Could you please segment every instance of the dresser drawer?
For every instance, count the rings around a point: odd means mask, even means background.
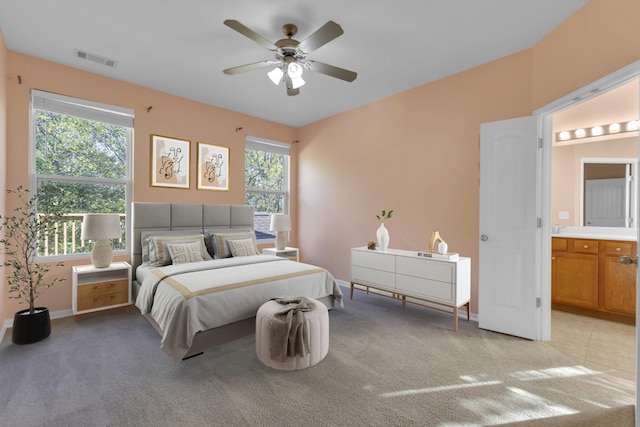
[[[110,306],[120,304],[124,304],[129,301],[128,290],[128,279],[122,280],[115,280],[95,283],[78,286],[78,291],[77,307],[78,311]]]
[[[451,263],[436,261],[429,259],[424,259],[404,257],[397,257],[396,264],[396,272],[399,274],[450,283],[455,282],[455,265]]]
[[[633,252],[633,242],[611,241],[604,241],[604,250],[606,254],[611,255],[636,255]]]
[[[580,239],[574,239],[574,247],[572,251],[582,253],[589,253],[598,254],[598,241],[594,240]]]
[[[398,274],[396,277],[396,290],[399,292],[409,296],[413,295],[427,299],[451,304],[455,301],[454,294],[454,288],[453,284],[439,281]]]
[[[356,283],[374,286],[391,290],[395,290],[396,275],[392,272],[377,270],[356,266],[351,266],[351,281]]]
[[[395,273],[395,263],[396,257],[388,254],[372,251],[352,250],[351,255],[351,265],[373,269]]]

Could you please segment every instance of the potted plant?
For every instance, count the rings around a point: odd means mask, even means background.
[[[44,291],[58,282],[66,279],[57,277],[45,278],[52,265],[34,262],[38,252],[38,244],[41,238],[62,214],[52,213],[40,215],[37,208],[37,196],[30,197],[28,190],[19,185],[16,190],[8,189],[7,193],[18,197],[20,204],[12,211],[12,215],[0,215],[0,252],[5,255],[4,265],[10,269],[10,273],[6,276],[10,294],[9,298],[21,300],[20,303],[28,302],[29,308],[19,311],[15,313],[12,331],[12,341],[16,344],[29,344],[42,340],[50,335],[51,327],[49,312],[46,307],[35,307],[35,300]],[[60,261],[56,266],[63,266]]]

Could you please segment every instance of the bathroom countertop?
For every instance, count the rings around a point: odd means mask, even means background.
[[[635,241],[638,239],[634,236],[616,235],[603,234],[581,233],[561,233],[559,234],[552,234],[552,238],[567,238],[588,239],[603,240],[626,241]]]

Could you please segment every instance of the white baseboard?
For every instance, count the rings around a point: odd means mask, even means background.
[[[73,312],[70,308],[66,310],[62,310],[53,312],[50,312],[50,319],[55,319],[73,316]],[[5,321],[0,330],[0,341],[1,343],[7,330],[13,326],[13,318],[5,320]]]

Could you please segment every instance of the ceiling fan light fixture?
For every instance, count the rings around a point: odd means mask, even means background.
[[[294,80],[300,78],[300,80],[303,72],[303,69],[301,65],[295,62],[290,62],[288,65],[287,71],[289,76]]]
[[[268,76],[275,85],[279,85],[279,84],[283,77],[284,73],[280,67],[278,67],[267,73]]]

